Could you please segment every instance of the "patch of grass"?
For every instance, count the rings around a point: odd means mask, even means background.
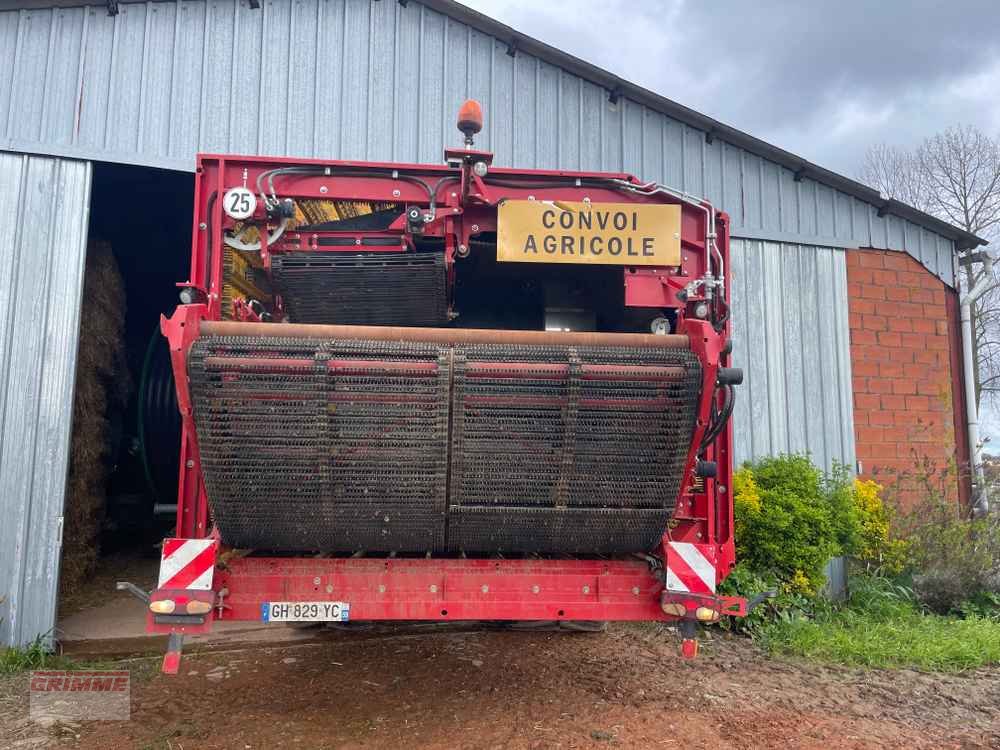
[[[884,668],[912,668],[927,671],[954,672],[1000,662],[1000,622],[984,617],[972,616],[957,618],[926,613],[916,604],[908,590],[883,579],[854,579],[856,590],[846,605],[819,607],[812,614],[777,618],[756,628],[753,635],[763,647],[771,652],[860,666]]]
[[[43,640],[40,636],[28,646],[19,648],[0,648],[0,675],[21,673],[36,670],[108,670],[125,668],[116,660],[92,660],[78,661],[69,657],[52,653],[46,649]],[[153,668],[148,665],[140,663],[135,665],[137,674],[143,676]],[[128,665],[129,670],[133,672],[133,665]]]
[[[75,666],[72,661],[64,657],[50,653],[45,648],[41,638],[37,638],[30,646],[20,648],[6,647],[0,650],[0,674],[13,674],[31,670],[50,669],[69,669]]]

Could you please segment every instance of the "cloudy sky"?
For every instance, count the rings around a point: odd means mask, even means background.
[[[684,0],[577,0],[573,3],[532,0],[462,0],[465,4],[515,28],[665,96],[836,171],[855,177],[866,146],[882,141],[906,147],[953,123],[971,123],[993,135],[1000,135],[1000,0]]]

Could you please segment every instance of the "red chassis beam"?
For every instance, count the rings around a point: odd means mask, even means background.
[[[682,619],[663,611],[664,584],[642,560],[562,560],[356,559],[254,558],[239,558],[220,565],[216,575],[214,620],[264,621],[263,611],[268,602],[350,602],[350,620],[443,621],[577,620],[668,621]],[[711,597],[722,612],[735,615],[742,600],[726,597]],[[155,623],[151,614],[148,627],[151,632],[168,633],[178,630],[175,624]],[[181,629],[189,633],[204,632],[210,628],[211,621]]]
[[[313,559],[245,558],[231,562],[219,575],[219,590],[229,591],[222,598],[222,619],[262,619],[261,605],[268,601],[348,601],[352,620],[475,620],[561,619],[634,620],[665,619],[658,597],[664,585],[653,576],[647,563],[641,561],[401,559]]]

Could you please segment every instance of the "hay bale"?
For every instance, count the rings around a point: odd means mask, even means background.
[[[91,241],[87,255],[73,411],[73,424],[65,510],[60,589],[64,593],[73,590],[95,570],[99,552],[99,535],[106,505],[107,483],[115,457],[111,427],[113,419],[123,414],[128,402],[131,385],[126,359],[124,335],[126,301],[123,281],[109,243]]]

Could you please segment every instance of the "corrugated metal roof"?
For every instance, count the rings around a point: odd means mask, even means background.
[[[2,0],[12,10],[0,13],[0,52],[15,64],[0,69],[0,148],[191,170],[198,151],[382,160],[440,162],[443,145],[459,142],[452,122],[462,99],[473,95],[486,105],[487,125],[478,143],[496,152],[498,164],[626,171],[708,198],[732,215],[736,236],[794,243],[903,250],[952,286],[954,243],[977,244],[980,240],[938,220],[883,198],[875,191],[632,84],[448,0],[402,3],[367,0],[266,0],[256,11],[244,0],[121,3],[118,15],[109,16],[106,6]],[[609,102],[609,88],[620,92],[616,103]]]
[[[91,180],[90,163],[0,152],[0,224],[7,233],[4,258],[0,266],[0,436],[0,614],[0,643],[24,645],[39,635],[50,635],[54,620],[62,530],[63,500],[66,485]]]
[[[845,250],[750,240],[733,240],[731,253],[734,361],[744,368],[744,384],[738,389],[733,421],[737,462],[769,455],[808,452],[817,464],[830,469],[835,462],[854,468],[855,453]]]

